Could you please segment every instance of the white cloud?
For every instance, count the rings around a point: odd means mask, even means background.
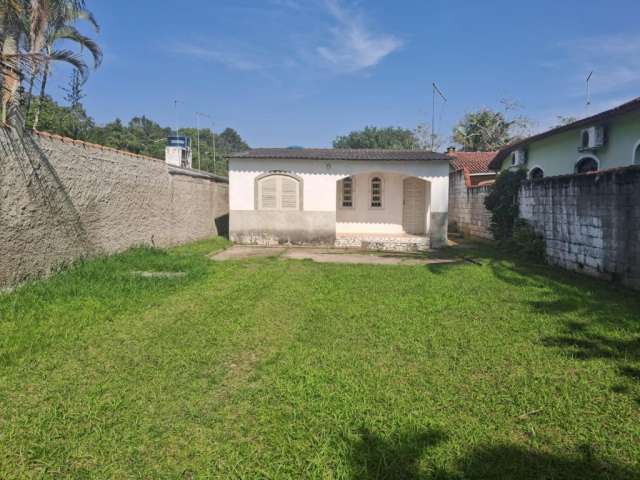
[[[184,44],[179,44],[174,48],[174,52],[183,55],[219,63],[233,70],[247,71],[257,71],[263,68],[261,64],[240,54],[230,51],[225,51],[207,48],[196,45]]]
[[[580,73],[574,76],[572,80],[575,86],[573,93],[577,95],[584,95],[586,76],[590,71],[594,72],[590,85],[593,94],[611,94],[640,85],[640,34],[613,34],[580,39],[561,43],[560,47],[566,51],[569,64],[573,69],[579,69]]]
[[[317,52],[324,61],[339,71],[348,73],[355,72],[377,65],[381,60],[401,47],[403,42],[394,36],[385,34],[377,34],[368,29],[361,12],[343,6],[339,0],[325,0],[324,4],[328,12],[336,23],[330,30],[332,38],[330,45],[317,47]]]

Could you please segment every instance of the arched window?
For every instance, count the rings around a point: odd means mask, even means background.
[[[341,202],[340,204],[342,208],[354,208],[354,182],[352,177],[348,177],[342,180],[341,191]]]
[[[575,168],[575,173],[579,174],[581,173],[596,172],[599,168],[599,164],[598,160],[593,157],[584,157],[577,162]]]
[[[529,171],[529,175],[528,176],[530,180],[539,180],[543,178],[544,178],[544,172],[542,168],[538,167],[534,167]]]
[[[300,181],[293,176],[285,174],[268,174],[257,179],[257,186],[256,190],[257,198],[257,210],[299,210],[301,203],[300,199],[301,195]]]
[[[383,208],[383,182],[381,178],[377,176],[371,178],[370,203],[370,208]]]
[[[638,165],[640,165],[640,140],[636,145],[634,150],[633,159],[633,164]]]
[[[584,130],[582,134],[581,139],[581,146],[584,150],[589,148],[590,139],[590,135],[588,130]]]

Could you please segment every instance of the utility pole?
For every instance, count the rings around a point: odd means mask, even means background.
[[[198,161],[198,170],[201,170],[201,159],[200,138],[199,117],[198,113],[196,111],[196,119],[197,137],[197,141]]]
[[[444,102],[447,102],[447,99],[438,87],[435,82],[432,82],[432,112],[431,135],[431,150],[433,151],[435,147],[436,132],[435,119],[435,115],[436,93],[440,96]]]
[[[176,137],[179,137],[179,128],[178,109],[178,103],[180,103],[180,101],[178,100],[174,100],[175,119],[176,125],[175,123],[176,131]]]
[[[213,125],[215,125],[211,116],[205,113],[200,112],[196,112],[196,116],[199,116],[204,117],[210,120],[212,125],[212,138],[213,160],[213,164],[214,172],[215,174],[216,166],[216,161],[215,140],[215,132],[213,128]],[[199,135],[198,137],[198,150],[200,144]],[[200,152],[198,155],[199,155],[200,158]]]

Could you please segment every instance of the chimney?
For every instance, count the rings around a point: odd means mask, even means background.
[[[456,152],[456,147],[453,146],[449,146],[447,149],[447,154],[454,153]]]

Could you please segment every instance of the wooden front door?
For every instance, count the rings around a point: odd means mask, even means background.
[[[403,185],[404,198],[403,205],[403,227],[406,233],[417,235],[422,235],[426,234],[426,182],[417,178],[412,177],[404,180]]]

